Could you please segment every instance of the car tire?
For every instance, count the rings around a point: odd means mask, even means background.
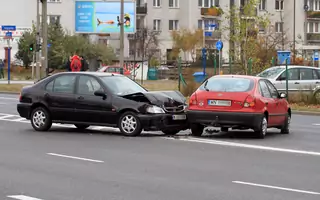
[[[199,124],[191,124],[190,126],[191,130],[191,134],[194,136],[200,137],[203,133],[204,127],[203,125]]]
[[[162,132],[166,135],[170,136],[178,134],[180,131],[181,130],[176,130],[172,129],[174,130],[162,130]]]
[[[31,124],[34,129],[34,130],[39,131],[47,131],[51,128],[52,124],[52,122],[50,114],[46,108],[42,107],[37,107],[33,109],[31,113]]]
[[[221,132],[228,132],[229,130],[229,128],[227,127],[221,127]]]
[[[262,139],[266,136],[267,132],[268,124],[267,118],[264,114],[263,118],[262,116],[261,119],[258,125],[257,124],[257,128],[254,131],[256,136],[258,136],[256,137]]]
[[[289,127],[290,129],[291,115],[288,113],[287,113],[284,123],[281,129],[281,134],[289,134],[290,132]]]
[[[122,134],[126,136],[137,136],[141,134],[142,130],[142,126],[140,120],[136,114],[136,113],[130,111],[122,114],[119,119],[118,126]]]
[[[78,129],[83,130],[88,128],[89,126],[90,128],[90,125],[78,124],[74,124],[74,126]]]

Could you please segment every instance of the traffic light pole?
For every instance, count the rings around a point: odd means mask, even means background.
[[[39,16],[40,9],[39,0],[35,0],[37,1],[37,13],[36,17],[37,15],[36,24],[36,35],[37,33],[36,38],[36,79],[39,80],[40,80],[40,69],[39,52],[40,36],[40,14]]]
[[[48,54],[47,56],[48,48],[48,35],[47,31],[48,27],[47,18],[47,0],[42,0],[42,39],[43,39],[41,51],[42,51],[42,67],[43,71],[46,75],[47,76],[49,71],[48,66]]]
[[[120,13],[120,57],[119,59],[120,63],[120,67],[123,68],[124,66],[124,0],[121,0]]]

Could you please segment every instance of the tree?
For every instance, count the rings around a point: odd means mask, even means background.
[[[156,59],[157,57],[157,55],[155,54],[159,53],[159,41],[158,37],[160,33],[161,32],[149,29],[147,27],[145,28],[139,29],[136,34],[136,41],[134,42],[137,42],[139,49],[144,58],[148,61],[148,66],[150,63],[151,59]]]
[[[33,26],[33,30],[30,32],[25,32],[22,36],[18,42],[18,50],[16,54],[15,53],[15,58],[23,62],[24,67],[28,68],[28,66],[32,63],[33,59],[33,53],[36,49],[36,45],[35,47],[36,41],[35,33],[35,29]],[[30,51],[29,47],[32,43],[34,46],[34,47],[33,51]]]
[[[244,5],[232,7],[228,12],[224,12],[223,18],[231,23],[222,28],[223,35],[231,44],[231,48],[229,52],[229,56],[231,56],[232,60],[239,64],[242,69],[247,75],[248,71],[247,67],[249,58],[251,58],[254,66],[259,60],[256,53],[257,51],[257,41],[259,30],[259,28],[266,28],[270,23],[269,16],[271,16],[267,13],[263,15],[257,15],[257,6],[260,1],[254,0],[247,0]]]
[[[171,34],[171,35],[173,42],[173,52],[171,56],[174,57],[178,57],[180,51],[183,52],[184,56],[184,60],[187,60],[188,54],[192,56],[191,57],[193,61],[194,62],[196,58],[196,51],[200,46],[201,48],[203,37],[203,31],[199,29],[195,30],[183,29],[180,30],[174,31]]]
[[[54,69],[59,68],[63,65],[65,61],[65,57],[64,44],[65,33],[61,25],[57,20],[56,22],[49,25],[48,30],[48,44],[50,44],[50,46],[48,49],[48,67]],[[44,48],[46,47],[41,47]]]

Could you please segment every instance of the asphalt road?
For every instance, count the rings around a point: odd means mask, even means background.
[[[158,133],[145,133],[140,137],[133,138],[121,137],[116,129],[104,129],[100,127],[82,132],[78,131],[72,127],[54,126],[50,132],[42,133],[33,131],[29,122],[19,118],[16,112],[17,95],[6,95],[0,94],[0,199],[45,200],[199,200],[320,200],[320,117],[293,115],[290,135],[280,135],[278,130],[274,130],[263,140],[254,139],[249,132],[234,132],[227,134],[210,135],[199,138],[189,137],[189,131],[182,132],[178,137],[171,138],[165,137]]]

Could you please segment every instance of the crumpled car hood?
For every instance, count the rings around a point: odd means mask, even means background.
[[[186,101],[186,98],[178,91],[152,91],[148,92],[140,93],[135,93],[127,95],[121,96],[124,98],[125,98],[140,102],[146,102],[146,99],[151,104],[159,106],[172,107],[177,106],[184,105]]]

